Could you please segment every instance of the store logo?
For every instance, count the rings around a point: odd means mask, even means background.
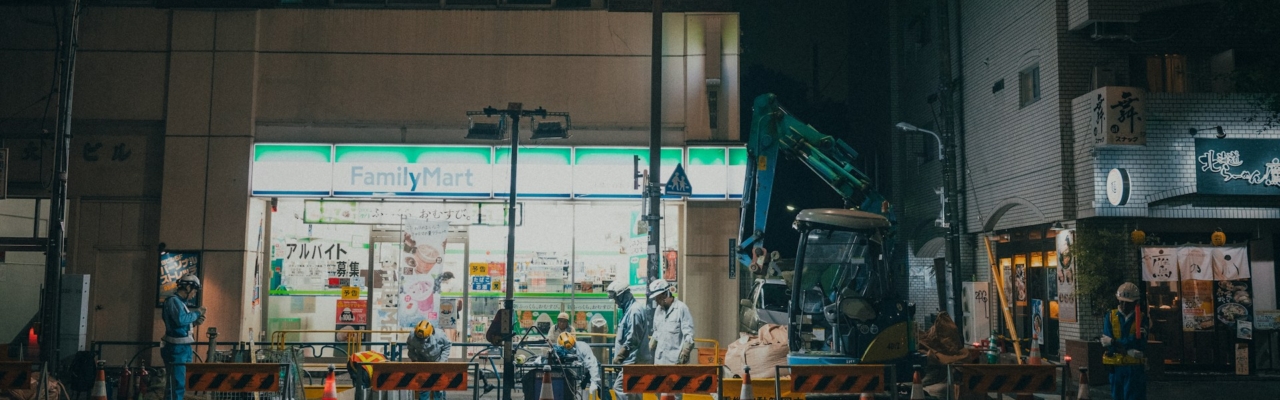
[[[408,186],[411,191],[417,191],[419,187],[471,187],[475,185],[473,181],[474,176],[473,172],[469,167],[462,172],[454,172],[444,171],[439,167],[423,167],[419,170],[413,170],[408,167],[397,167],[391,171],[380,171],[373,167],[361,166],[351,166],[350,171],[350,185],[355,186],[359,185],[384,187],[391,186]]]

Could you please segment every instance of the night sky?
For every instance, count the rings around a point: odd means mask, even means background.
[[[889,145],[887,135],[892,132],[889,111],[889,60],[888,1],[807,0],[791,1],[746,0],[734,3],[740,12],[742,35],[742,125],[744,140],[749,133],[750,107],[755,97],[764,93],[776,93],[780,102],[792,115],[823,133],[844,140],[860,153],[859,165],[885,193],[889,191]],[[799,235],[790,227],[796,213],[786,211],[786,205],[794,205],[798,211],[807,208],[842,207],[842,200],[800,161],[783,159],[778,170],[765,244],[770,251],[777,250],[785,257],[793,257]],[[878,152],[881,166],[877,178],[876,157]]]

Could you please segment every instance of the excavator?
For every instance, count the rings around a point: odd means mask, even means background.
[[[893,288],[889,263],[895,224],[890,204],[872,187],[870,178],[853,165],[859,154],[844,141],[824,134],[789,114],[772,94],[763,94],[753,101],[739,240],[735,250],[739,263],[748,267],[756,277],[750,297],[742,301],[746,314],[760,322],[787,326],[789,342],[788,365],[871,364],[895,364],[907,372],[912,364],[924,364],[915,349],[914,306]],[[832,188],[845,202],[841,207],[799,210],[793,226],[801,233],[792,269],[784,271],[777,252],[769,253],[764,244],[769,207],[780,155],[800,161]]]

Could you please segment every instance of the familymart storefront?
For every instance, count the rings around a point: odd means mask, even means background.
[[[264,277],[268,330],[348,330],[403,331],[426,319],[446,331],[455,342],[482,342],[485,329],[501,302],[507,270],[514,273],[518,329],[553,326],[562,312],[580,332],[611,333],[617,315],[602,288],[619,279],[638,285],[645,281],[647,231],[642,224],[641,191],[634,186],[634,165],[649,165],[647,147],[529,147],[520,149],[517,209],[509,217],[505,201],[509,188],[509,146],[255,144],[251,188],[253,196],[266,199],[272,204],[261,233],[270,245]],[[661,153],[664,178],[681,163],[695,191],[686,199],[671,197],[664,199],[662,231],[663,278],[679,282],[686,204],[691,201],[739,201],[747,158],[744,147],[665,147]],[[515,266],[506,265],[507,224],[516,223]],[[342,333],[308,333],[291,336],[289,340],[346,341]],[[385,332],[368,339],[378,341],[403,340],[403,336]]]

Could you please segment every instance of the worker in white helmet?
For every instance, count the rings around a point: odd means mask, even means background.
[[[206,308],[201,306],[193,312],[186,303],[194,298],[201,287],[200,281],[196,276],[188,274],[178,279],[176,292],[165,300],[162,310],[162,319],[165,326],[164,345],[161,350],[161,356],[170,372],[166,398],[170,400],[183,400],[185,394],[186,364],[191,363],[193,359],[192,345],[195,341],[191,334],[192,324],[202,325],[205,320]]]
[[[1146,346],[1146,332],[1150,326],[1150,320],[1144,316],[1139,304],[1139,288],[1131,282],[1126,282],[1118,288],[1116,296],[1119,301],[1117,308],[1112,310],[1104,320],[1102,336],[1100,340],[1104,349],[1103,364],[1111,367],[1110,382],[1112,390],[1112,398],[1116,400],[1146,400],[1146,379],[1144,351]]]
[[[690,359],[694,346],[694,325],[691,313],[686,304],[674,297],[672,285],[664,279],[653,280],[649,285],[649,299],[653,300],[658,307],[653,320],[653,331],[650,346],[654,353],[654,363],[659,365],[686,364]]]
[[[615,331],[614,356],[611,363],[620,365],[641,364],[651,364],[652,360],[649,347],[645,344],[649,337],[654,311],[644,302],[636,301],[627,282],[619,280],[611,283],[606,290],[621,311]],[[617,399],[628,398],[634,400],[642,399],[640,394],[627,395],[623,390],[622,383],[622,374],[618,373],[614,385]]]

